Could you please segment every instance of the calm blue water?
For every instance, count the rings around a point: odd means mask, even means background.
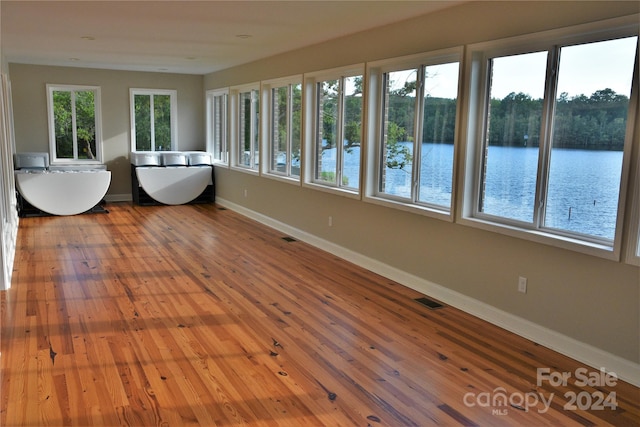
[[[544,226],[610,239],[614,238],[623,152],[567,149],[553,149],[551,157],[547,202]],[[528,222],[532,222],[538,157],[538,148],[510,147],[488,147],[483,212],[502,217]],[[449,207],[451,203],[451,181],[453,161],[453,145],[424,143],[422,147],[419,201],[435,205]],[[385,192],[400,197],[410,197],[411,177],[405,170],[386,169]],[[360,148],[355,146],[351,153],[345,156],[344,174],[347,178],[350,186],[357,186],[360,170],[359,166]],[[325,150],[324,156],[335,159],[335,150]]]

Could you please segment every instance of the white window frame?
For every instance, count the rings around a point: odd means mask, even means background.
[[[229,88],[222,89],[210,90],[206,91],[206,151],[212,154],[213,163],[224,166],[229,166]],[[222,96],[223,106],[219,115],[215,112],[216,105],[215,101]],[[216,129],[220,134],[220,148],[216,148]]]
[[[570,232],[558,232],[545,228],[527,227],[517,221],[489,215],[479,212],[478,202],[480,194],[485,105],[488,89],[487,63],[489,58],[549,49],[570,44],[579,44],[627,36],[638,35],[637,15],[626,17],[496,41],[476,44],[468,46],[465,66],[467,102],[464,119],[466,133],[463,137],[464,165],[462,189],[457,202],[463,207],[458,212],[456,220],[462,224],[495,232],[613,260],[620,261],[621,243],[627,190],[629,183],[629,172],[634,124],[638,106],[632,91],[629,108],[626,137],[624,146],[615,235],[612,243],[598,239],[586,238]],[[538,167],[538,187],[541,179],[541,161]],[[545,92],[545,104],[550,91],[548,83]],[[545,146],[550,146],[548,141],[541,145],[541,157]],[[637,67],[633,76],[636,81],[638,72]]]
[[[636,157],[634,178],[631,183],[632,198],[631,203],[630,220],[628,221],[629,227],[626,263],[633,265],[640,266],[640,148],[637,144],[636,146]],[[635,96],[633,98],[637,104],[639,96],[638,91],[640,84],[638,84],[638,78],[637,74],[634,89]],[[636,135],[636,143],[639,138]]]
[[[297,75],[284,78],[270,80],[262,82],[261,91],[262,95],[261,102],[261,122],[263,139],[263,144],[261,151],[263,170],[263,176],[282,180],[289,183],[300,184],[302,175],[302,167],[299,176],[292,175],[292,155],[293,137],[292,132],[293,102],[292,98],[293,86],[300,85],[303,93],[303,79],[302,75]],[[287,132],[285,168],[284,172],[273,170],[271,166],[271,160],[274,155],[273,151],[274,145],[273,137],[274,133],[273,125],[274,121],[273,114],[273,89],[288,87],[287,122]],[[302,166],[302,159],[303,145],[302,143],[304,128],[302,121],[302,110],[300,119],[301,123],[300,136],[300,166]],[[301,107],[305,104],[303,98]]]
[[[304,129],[303,158],[301,175],[303,180],[303,186],[360,200],[363,189],[362,178],[364,171],[364,153],[366,149],[366,116],[367,94],[365,88],[366,79],[365,70],[365,63],[305,74],[303,85],[303,115]],[[363,81],[363,93],[361,141],[359,184],[357,189],[341,185],[342,171],[338,170],[336,178],[336,184],[321,182],[315,179],[316,152],[315,147],[318,124],[317,97],[317,87],[318,83],[329,80],[343,79],[362,75]],[[338,132],[342,135],[344,128]]]
[[[101,113],[101,88],[97,86],[54,84],[46,84],[47,94],[48,123],[49,135],[49,141],[50,163],[62,165],[83,164],[101,164],[103,160],[102,128]],[[96,148],[95,159],[79,159],[77,141],[76,124],[75,102],[72,102],[73,142],[73,146],[74,158],[57,158],[54,111],[53,106],[53,91],[66,91],[72,93],[72,101],[74,98],[73,93],[81,91],[94,91],[94,109]]]
[[[260,82],[246,85],[230,87],[229,107],[230,111],[230,125],[229,132],[231,147],[230,167],[236,170],[253,174],[260,174],[260,161],[258,152],[261,148],[261,142],[262,138],[260,128],[260,116],[262,112],[260,104]],[[240,100],[241,94],[252,92],[251,114],[252,118],[250,130],[252,136],[256,137],[257,141],[253,143],[249,154],[250,166],[242,164],[242,156],[245,155],[242,145],[240,127],[241,122],[240,117]],[[257,118],[253,117],[255,113],[259,116]]]
[[[367,69],[367,90],[368,96],[367,117],[367,157],[364,183],[365,185],[364,200],[368,202],[411,212],[451,222],[454,220],[453,208],[456,198],[456,177],[460,118],[462,114],[462,102],[461,89],[463,85],[462,75],[463,69],[463,47],[452,48],[368,63]],[[452,187],[451,203],[448,208],[418,201],[416,191],[418,163],[420,154],[419,150],[414,150],[413,155],[414,159],[412,173],[413,187],[411,199],[403,198],[379,191],[382,167],[383,133],[384,103],[383,97],[385,93],[384,84],[386,73],[405,69],[444,64],[454,62],[459,62],[455,133],[451,183]],[[421,110],[416,108],[416,117],[421,114]],[[416,125],[422,127],[416,120]],[[417,93],[417,97],[422,95]]]
[[[158,95],[170,95],[171,131],[171,150],[178,150],[178,128],[177,105],[177,90],[167,89],[130,88],[130,96],[131,144],[131,151],[139,151],[136,149],[135,112],[135,95],[147,95],[151,97],[150,103],[151,151],[156,151],[154,129],[154,119],[153,96]]]

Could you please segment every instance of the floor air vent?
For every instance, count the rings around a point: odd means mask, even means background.
[[[282,239],[288,242],[295,242],[296,240],[295,238],[289,237],[283,237]]]
[[[435,301],[425,297],[421,297],[423,298],[419,298],[415,299],[415,301],[433,310],[445,307],[443,305]]]

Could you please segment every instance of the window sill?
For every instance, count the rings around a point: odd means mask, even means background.
[[[453,222],[453,216],[450,211],[443,209],[441,210],[421,205],[406,203],[376,196],[365,196],[364,201],[374,204],[417,214],[449,222]]]
[[[620,250],[615,244],[611,246],[604,244],[593,242],[556,234],[542,230],[527,229],[507,224],[491,221],[487,219],[467,217],[464,217],[457,220],[459,224],[526,240],[593,256],[614,261],[620,261]]]
[[[75,166],[94,165],[98,165],[103,164],[102,161],[98,160],[72,160],[68,161],[60,160],[55,160],[50,163],[51,166]]]
[[[229,166],[228,162],[217,160],[213,159],[215,160],[212,160],[212,165],[215,166],[226,168],[230,167]]]
[[[247,167],[235,166],[230,166],[230,169],[236,171],[253,175],[259,175],[259,170],[255,169],[245,168]]]
[[[280,175],[266,172],[261,175],[266,178],[290,184],[299,186],[301,181],[300,182],[300,177],[292,176],[290,176]]]
[[[332,194],[359,200],[361,199],[359,191],[355,190],[349,190],[342,188],[334,187],[326,185],[319,184],[311,182],[304,182],[302,186],[312,189],[321,191]]]

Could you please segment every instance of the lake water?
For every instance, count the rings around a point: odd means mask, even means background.
[[[600,151],[569,149],[554,149],[552,153],[545,219],[545,227],[569,231],[609,239],[614,239],[623,152],[616,151]],[[538,148],[512,147],[488,147],[483,212],[502,217],[528,222],[533,221],[533,216],[538,155]],[[419,201],[447,207],[451,204],[451,181],[453,161],[453,145],[424,143],[422,147],[421,183]],[[401,197],[410,197],[411,175],[404,170],[386,169],[386,192]],[[349,183],[359,183],[360,148],[355,146],[345,158],[344,174]],[[325,150],[325,161],[335,157],[335,150]]]

